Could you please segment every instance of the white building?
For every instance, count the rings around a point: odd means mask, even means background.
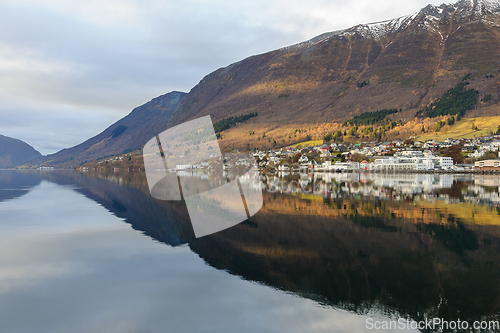
[[[403,150],[395,153],[394,156],[399,157],[424,157],[424,155],[422,151],[418,150]]]
[[[416,170],[418,171],[423,170],[427,170],[442,169],[446,170],[450,169],[453,165],[453,160],[451,157],[447,157],[433,156],[429,155],[427,156],[403,157],[386,157],[377,159],[372,163],[367,166],[370,170]]]
[[[329,171],[334,171],[341,170],[348,171],[359,170],[360,168],[360,163],[358,162],[337,162],[334,164],[329,166]]]

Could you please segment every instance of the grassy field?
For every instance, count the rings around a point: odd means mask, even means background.
[[[306,141],[302,142],[292,145],[291,146],[291,147],[296,148],[299,146],[302,147],[312,147],[323,144],[323,140],[318,140],[314,141]]]
[[[468,139],[482,136],[490,134],[491,132],[495,133],[500,123],[500,116],[494,116],[492,117],[487,117],[465,118],[454,124],[446,130],[443,128],[444,131],[428,133],[417,138],[418,141],[426,141],[432,139],[443,141],[448,138],[458,139],[463,138]],[[478,129],[477,132],[471,128],[473,123]]]

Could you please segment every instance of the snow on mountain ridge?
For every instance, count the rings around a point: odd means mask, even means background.
[[[475,21],[480,20],[484,20],[485,16],[493,14],[500,12],[500,0],[460,0],[454,5],[456,9],[456,13],[455,15],[459,20],[463,20],[468,17]]]
[[[321,43],[335,36],[340,37],[345,37],[349,38],[353,35],[357,33],[365,38],[373,38],[378,40],[396,31],[401,28],[406,28],[412,21],[415,18],[416,14],[404,16],[395,19],[365,24],[360,24],[350,28],[346,29],[329,32],[319,35],[307,41],[279,49],[282,50],[287,50],[292,48],[307,47]]]
[[[437,25],[440,19],[445,18],[451,18],[458,23],[466,23],[465,20],[474,21],[482,21],[489,24],[498,24],[495,22],[487,19],[486,16],[498,13],[500,13],[500,0],[460,0],[455,3],[443,4],[437,6],[430,4],[421,9],[419,12],[389,20],[365,24],[359,24],[350,28],[330,32],[322,34],[304,42],[283,48],[280,50],[286,50],[291,48],[308,47],[324,42],[333,37],[343,37],[350,38],[356,34],[364,38],[378,40],[388,37],[392,34],[405,29],[414,23],[420,30],[425,29],[436,30],[441,34]]]

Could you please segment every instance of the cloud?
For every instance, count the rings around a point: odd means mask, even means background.
[[[354,2],[338,1],[305,1],[259,0],[248,2],[191,0],[181,1],[103,1],[22,0],[14,2],[1,0],[0,42],[0,110],[6,110],[8,105],[14,104],[18,110],[28,101],[32,104],[29,110],[40,113],[47,109],[67,110],[79,114],[88,110],[91,130],[74,131],[78,143],[85,140],[89,132],[96,132],[106,127],[109,117],[98,116],[102,110],[123,116],[135,107],[161,94],[174,90],[188,91],[210,72],[250,56],[303,41],[325,32],[346,28],[358,24],[388,19],[415,12],[425,5],[427,1],[416,0],[405,2],[390,0],[376,2],[364,0]],[[62,135],[59,144],[46,144],[42,135],[34,142],[29,143],[39,147],[67,147],[75,143],[71,140],[66,141]],[[54,132],[63,129],[56,121],[47,131]],[[5,117],[6,111],[1,111],[0,117]],[[74,118],[66,115],[63,119]]]
[[[61,106],[48,104],[36,105],[35,106],[24,103],[20,105],[0,105],[0,133],[7,136],[20,139],[31,145],[37,150],[43,154],[49,154],[71,146],[76,145],[97,134],[123,116],[120,112],[106,109],[97,109],[77,108],[69,106]]]

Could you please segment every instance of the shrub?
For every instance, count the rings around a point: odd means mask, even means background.
[[[487,94],[483,97],[482,101],[485,102],[487,102],[491,100],[492,95],[491,94]]]

